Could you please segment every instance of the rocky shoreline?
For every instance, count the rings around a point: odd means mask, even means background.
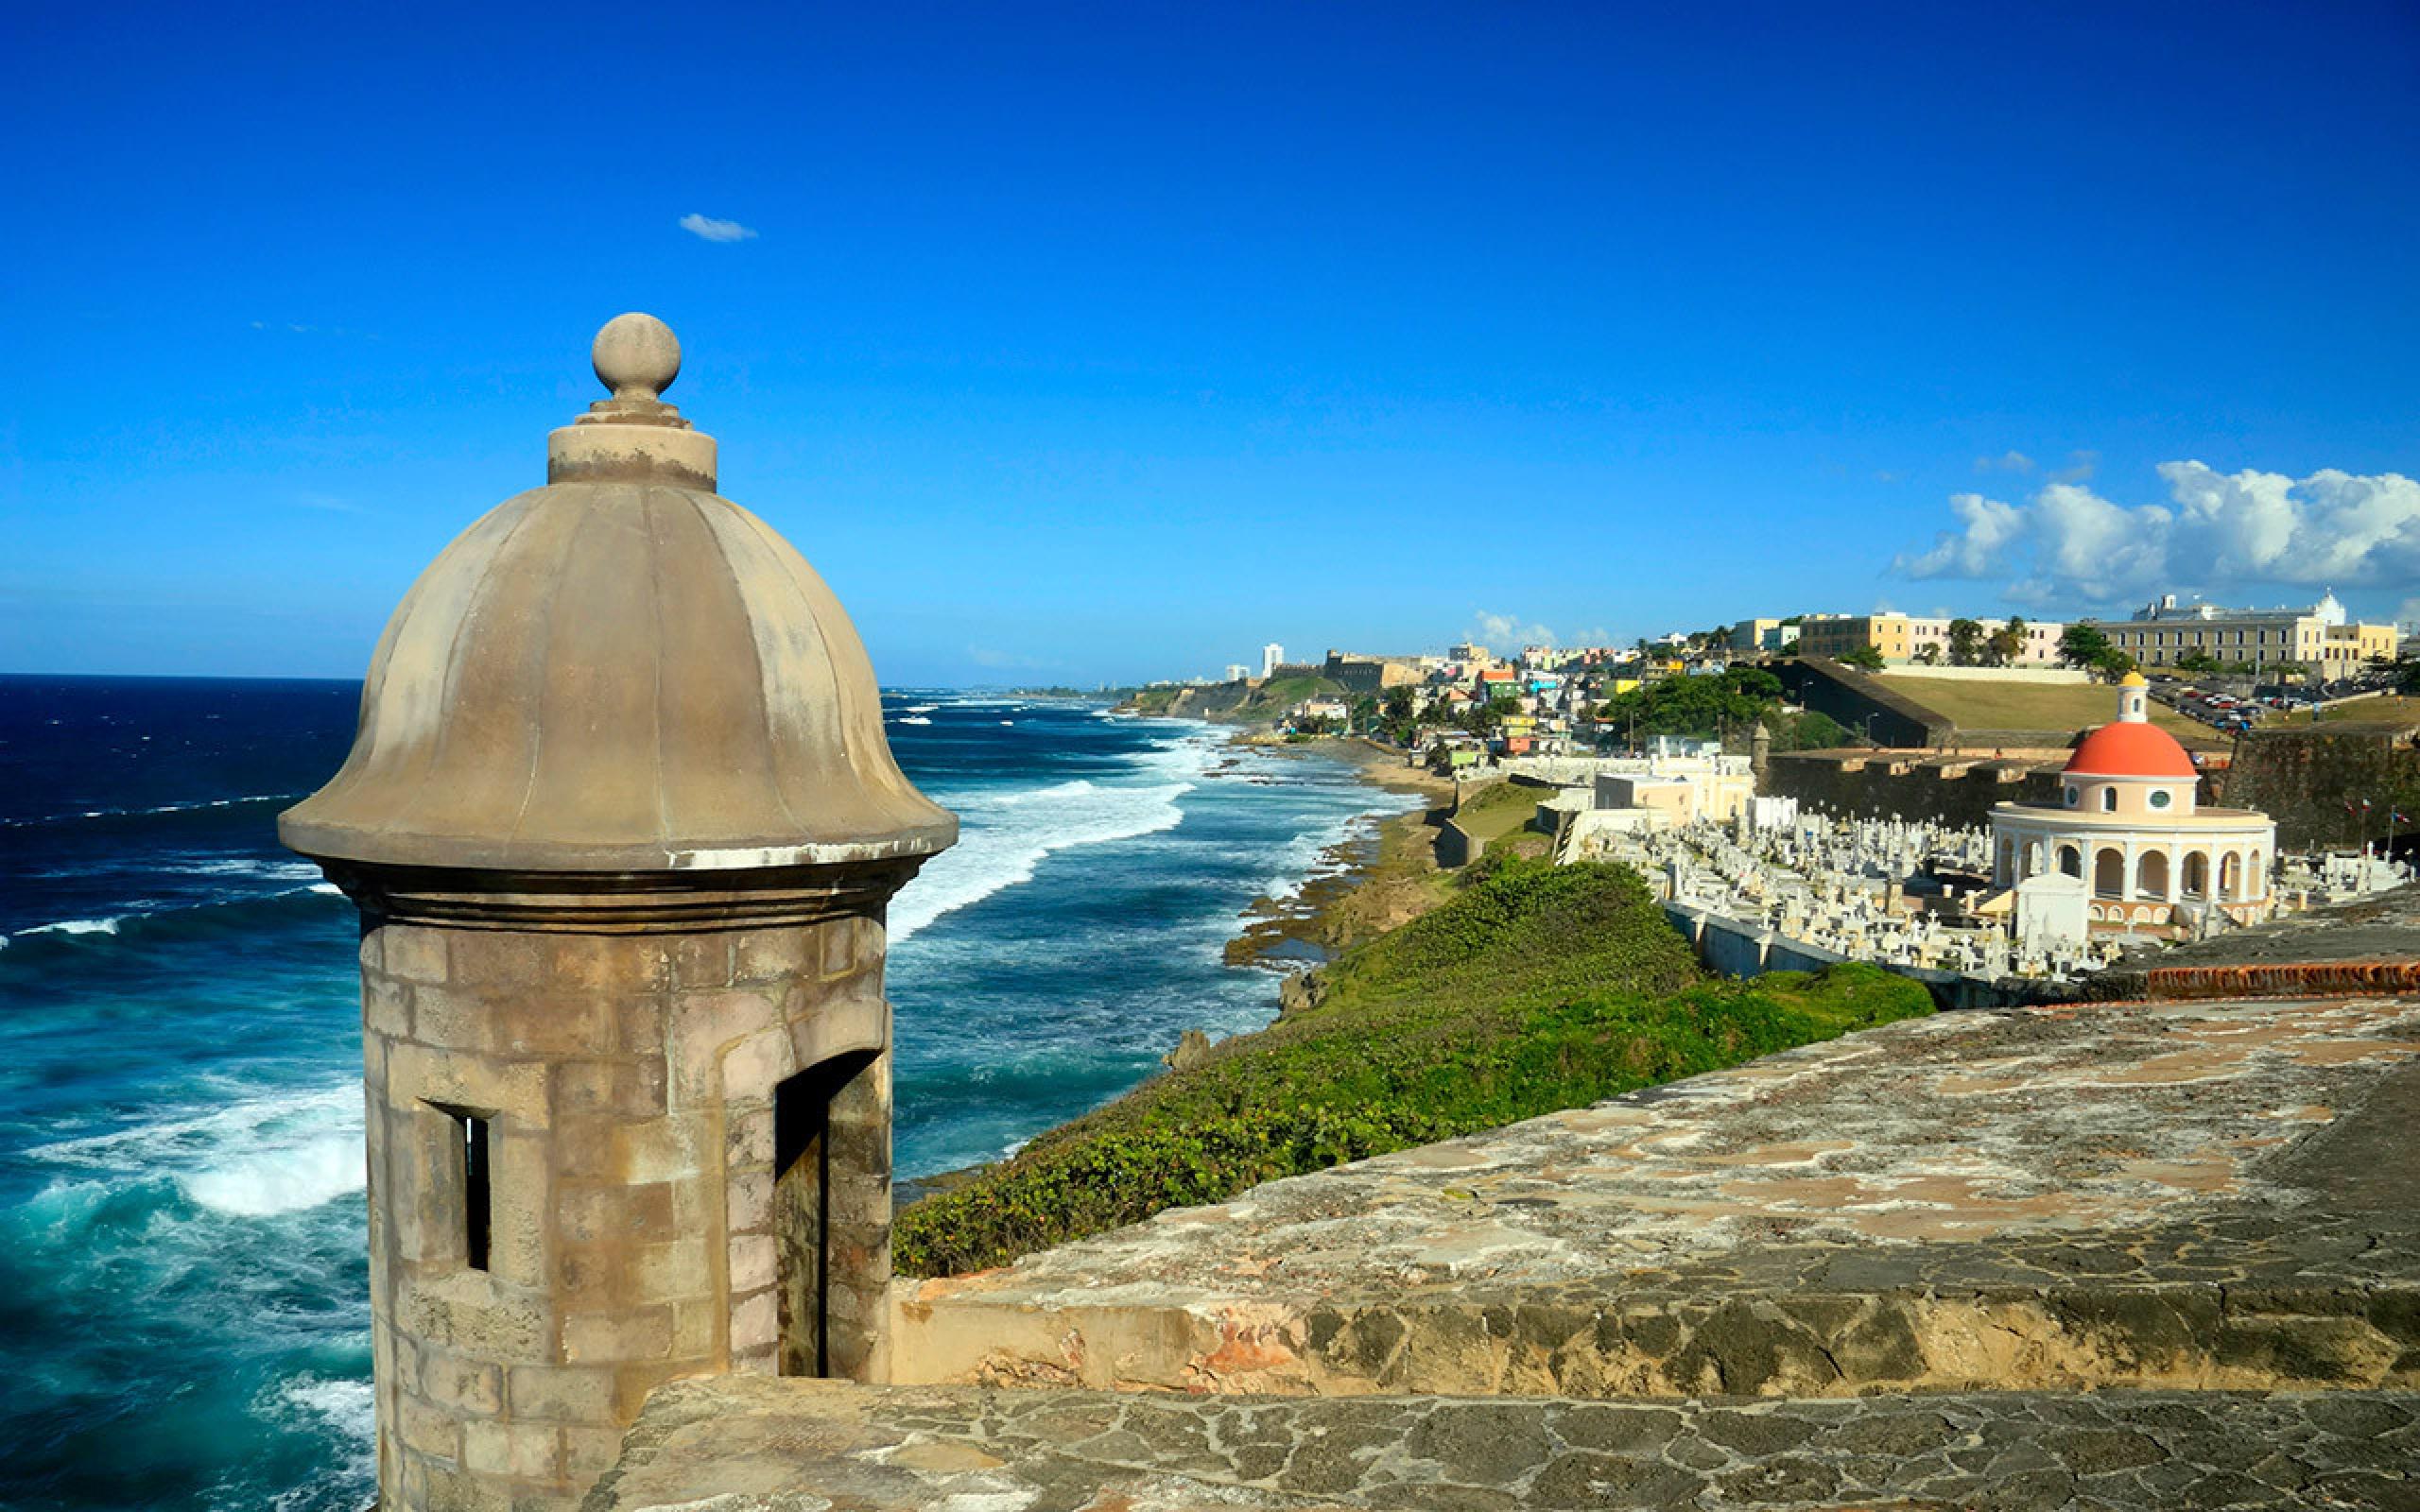
[[[1348,836],[1324,850],[1304,885],[1288,898],[1258,897],[1241,912],[1244,928],[1228,943],[1224,956],[1230,965],[1262,967],[1293,974],[1331,959],[1352,946],[1404,924],[1443,901],[1443,877],[1432,853],[1435,817],[1452,799],[1452,782],[1403,765],[1402,753],[1357,739],[1315,747],[1305,755],[1343,760],[1366,782],[1388,791],[1415,794],[1430,800],[1422,810],[1391,816],[1370,816]]]
[[[1443,873],[1433,860],[1433,817],[1452,803],[1453,782],[1404,765],[1402,753],[1358,739],[1328,741],[1315,747],[1290,746],[1257,730],[1236,730],[1230,734],[1231,748],[1249,747],[1295,758],[1341,760],[1374,788],[1420,795],[1431,800],[1424,809],[1393,815],[1371,813],[1356,823],[1353,833],[1322,851],[1303,886],[1288,899],[1257,898],[1240,913],[1243,928],[1224,948],[1228,965],[1260,967],[1284,975],[1277,991],[1280,1016],[1307,1005],[1317,988],[1307,972],[1354,945],[1419,917],[1446,897]],[[955,1188],[992,1167],[988,1162],[897,1181],[894,1202],[900,1206]],[[1171,1069],[1184,1070],[1210,1053],[1213,1043],[1203,1030],[1184,1032],[1164,1060]],[[1235,772],[1242,764],[1234,755],[1211,766],[1212,775]]]

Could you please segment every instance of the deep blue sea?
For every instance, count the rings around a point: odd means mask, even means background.
[[[355,1512],[371,1499],[371,1416],[354,908],[274,841],[274,815],[336,770],[351,739],[358,686],[351,683],[0,678],[0,1508]],[[1361,816],[1403,807],[1329,759],[1231,749],[1219,732],[1184,723],[1116,718],[1096,704],[908,689],[884,695],[893,750],[913,780],[962,818],[962,837],[893,902],[888,990],[896,1006],[897,1164],[907,1177],[987,1160],[1140,1082],[1184,1028],[1244,1031],[1274,1016],[1274,978],[1222,964],[1221,949],[1254,897],[1295,888]]]

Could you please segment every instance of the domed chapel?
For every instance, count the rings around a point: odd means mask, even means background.
[[[2265,917],[2272,906],[2267,871],[2275,854],[2275,825],[2257,811],[2204,807],[2198,802],[2199,770],[2178,740],[2148,720],[2148,684],[2140,673],[2130,673],[2119,682],[2118,719],[2092,731],[2076,747],[2062,774],[2058,799],[2051,803],[2002,802],[1992,811],[1996,885],[2012,888],[2029,878],[2056,872],[2083,879],[2088,884],[2087,917],[2102,928],[2191,926],[2211,909],[2242,922]]]

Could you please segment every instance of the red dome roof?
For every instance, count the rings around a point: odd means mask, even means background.
[[[2175,779],[2192,779],[2199,775],[2189,756],[2174,737],[2149,723],[2120,721],[2099,727],[2077,747],[2066,766],[2066,773],[2087,776]]]

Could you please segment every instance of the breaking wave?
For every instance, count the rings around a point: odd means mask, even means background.
[[[305,885],[228,895],[187,905],[132,909],[116,915],[60,920],[26,927],[0,938],[7,943],[11,961],[25,960],[37,946],[59,951],[87,950],[109,944],[233,937],[300,907],[325,907],[327,899],[340,896],[340,890],[323,881]]]
[[[33,1160],[106,1180],[166,1179],[196,1205],[228,1216],[254,1218],[313,1208],[364,1188],[362,1093],[357,1083],[348,1082],[308,1091],[243,1099],[230,1104],[185,1109],[175,1115],[105,1133],[33,1146],[25,1152]]]
[[[1207,747],[1184,741],[1138,761],[1138,775],[1164,780],[1130,785],[1079,779],[1046,787],[997,794],[979,793],[951,800],[963,824],[959,844],[933,860],[890,907],[889,933],[894,942],[909,936],[938,918],[1032,880],[1037,865],[1055,852],[1150,835],[1177,828],[1184,816],[1178,800],[1194,789],[1207,766]]]
[[[293,802],[306,795],[297,793],[252,795],[212,799],[192,800],[146,807],[108,808],[56,813],[52,815],[0,820],[0,828],[25,828],[73,823],[84,820],[141,818],[259,804]]]

